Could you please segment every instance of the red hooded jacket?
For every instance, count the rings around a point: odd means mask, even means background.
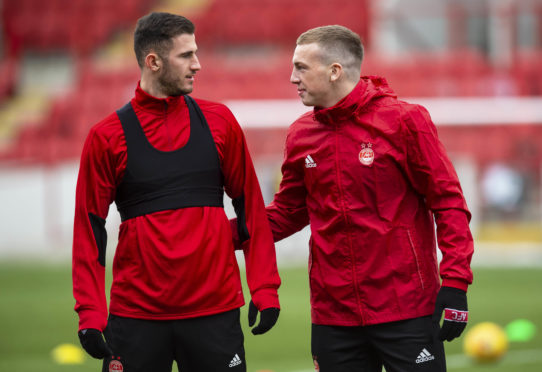
[[[110,312],[120,316],[159,320],[187,318],[214,314],[240,307],[244,304],[239,271],[232,243],[232,233],[224,209],[219,207],[192,207],[157,212],[129,219],[121,223],[118,243],[113,264],[113,281],[111,289]],[[82,154],[76,193],[73,253],[73,290],[76,301],[75,309],[79,315],[79,329],[92,328],[103,330],[107,323],[107,308],[105,290],[105,268],[103,264],[106,237],[103,226],[126,168],[126,143],[123,130],[117,114],[113,113],[92,128],[87,138]],[[280,285],[272,236],[265,214],[263,199],[241,128],[228,108],[221,104],[195,99],[207,121],[219,155],[225,191],[232,199],[244,196],[246,225],[250,238],[246,243],[245,259],[248,283],[253,301],[260,310],[271,307],[279,307],[277,290]],[[156,98],[147,94],[139,86],[131,103],[149,142],[160,151],[174,151],[187,143],[190,133],[189,112],[183,97]]]
[[[384,79],[376,77],[363,77],[351,93],[333,107],[306,113],[291,125],[287,136],[280,189],[266,210],[276,242],[310,224],[311,231],[309,264],[312,318],[314,324],[353,326],[375,324],[429,315],[433,313],[437,293],[440,287],[434,226],[436,222],[438,243],[443,256],[439,269],[443,285],[465,290],[472,281],[470,262],[473,251],[473,241],[468,225],[470,217],[456,173],[441,144],[429,115],[423,107],[399,101]]]

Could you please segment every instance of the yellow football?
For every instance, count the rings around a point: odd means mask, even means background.
[[[491,362],[499,359],[505,354],[508,349],[508,339],[506,334],[500,326],[491,322],[483,322],[474,326],[469,330],[467,332],[464,338],[463,345],[464,352],[469,356],[478,362]]]
[[[85,358],[84,351],[78,346],[69,343],[65,343],[57,346],[52,350],[51,354],[54,361],[59,364],[82,364]]]

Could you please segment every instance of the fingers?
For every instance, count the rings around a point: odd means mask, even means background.
[[[272,325],[270,326],[262,324],[262,322],[260,322],[260,324],[256,327],[251,330],[251,331],[254,335],[258,335],[266,333],[268,330],[272,328]]]
[[[432,316],[432,320],[440,324],[440,321],[442,317],[442,313],[444,308],[444,305],[437,299],[437,301],[435,305],[435,309],[433,314]]]
[[[254,324],[255,324],[258,311],[257,307],[255,305],[251,300],[250,302],[248,312],[248,323],[251,328]]]
[[[446,340],[447,341],[451,341],[461,335],[466,326],[466,323],[454,322],[445,320],[441,329],[439,333],[439,339],[442,341]]]
[[[279,315],[280,309],[276,308],[268,308],[260,312],[260,323],[250,331],[255,335],[262,334],[270,330],[276,323]],[[251,301],[249,305],[248,314],[248,318],[249,326],[251,327],[255,324],[258,312],[256,305]]]
[[[456,338],[460,336],[465,328],[466,327],[466,323],[457,323],[452,325],[450,332],[449,330],[448,336],[446,339],[447,341],[451,341]]]
[[[102,341],[99,347],[99,355],[98,359],[102,359],[109,356],[113,355],[113,353],[112,351],[105,341],[102,340]]]
[[[83,348],[88,354],[94,358],[98,359],[102,359],[113,354],[112,351],[106,343],[100,331],[95,329],[86,329],[79,332],[79,336],[81,344]]]
[[[456,332],[453,334],[453,338],[456,338],[460,336],[463,332],[466,327],[466,323],[461,323],[463,324],[459,324],[456,328]]]
[[[260,322],[257,327],[252,329],[252,333],[255,335],[266,333],[268,331],[276,324],[280,311],[278,308],[269,308],[263,310],[260,315]]]
[[[449,336],[451,329],[451,327],[450,322],[444,321],[442,327],[440,328],[439,335],[439,340],[442,341],[447,340]]]

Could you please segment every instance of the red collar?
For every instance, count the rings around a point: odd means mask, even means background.
[[[348,119],[356,112],[366,110],[374,99],[386,96],[396,97],[395,93],[390,89],[385,79],[377,76],[363,76],[351,92],[332,107],[327,108],[315,107],[313,113],[314,119],[320,122],[328,124],[338,124]]]
[[[170,111],[175,110],[182,106],[186,106],[184,99],[184,96],[170,96],[166,98],[158,98],[151,95],[143,90],[140,85],[140,81],[138,83],[133,100],[132,98],[132,103],[134,103],[143,110],[149,112],[160,114],[162,114],[166,111]]]

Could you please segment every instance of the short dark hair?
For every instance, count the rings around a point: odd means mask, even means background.
[[[142,68],[145,63],[145,57],[152,51],[156,52],[160,57],[164,58],[173,46],[172,38],[182,34],[194,34],[195,28],[194,24],[189,20],[183,16],[162,12],[154,12],[140,18],[137,22],[134,34],[134,49],[139,66]]]
[[[352,74],[360,69],[364,54],[363,46],[359,35],[346,27],[338,25],[329,25],[311,29],[305,32],[298,37],[296,44],[299,45],[317,43],[324,53],[322,57],[325,63],[339,62]],[[360,76],[351,76],[357,79]]]

